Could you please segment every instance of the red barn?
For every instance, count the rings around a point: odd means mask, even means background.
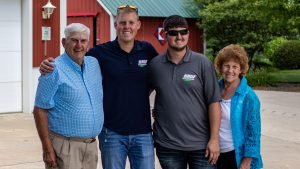
[[[197,10],[193,10],[193,5],[185,4],[186,0],[31,0],[1,0],[0,3],[0,57],[2,61],[0,64],[0,113],[19,112],[32,113],[35,95],[39,74],[38,67],[43,59],[47,57],[56,57],[65,51],[61,44],[61,39],[64,35],[63,31],[68,23],[76,22],[80,22],[87,25],[91,30],[91,46],[111,40],[115,39],[116,35],[114,27],[114,21],[117,11],[117,7],[121,5],[133,5],[138,7],[140,18],[142,25],[136,39],[149,41],[160,52],[166,49],[166,45],[159,36],[163,20],[168,16],[175,14],[181,15],[188,19],[190,30],[190,38],[189,45],[192,50],[203,52],[203,32],[196,26]],[[49,3],[56,7],[51,15],[41,15],[46,10],[42,7]]]
[[[148,41],[155,47],[158,52],[162,52],[166,49],[166,45],[160,36],[162,23],[165,17],[176,14],[187,18],[190,28],[190,39],[188,44],[191,49],[199,52],[203,52],[203,31],[196,26],[197,16],[198,18],[197,10],[194,10],[190,4],[184,4],[185,0],[163,0],[165,1],[155,0],[148,1],[140,0],[68,0],[66,5],[67,7],[67,24],[75,22],[79,22],[88,26],[91,30],[91,39],[90,46],[91,46],[111,40],[115,39],[116,35],[114,27],[114,20],[117,13],[117,7],[121,5],[133,5],[137,7],[142,25],[136,39]],[[39,33],[40,31],[41,24],[51,25],[53,28],[53,41],[48,43],[49,54],[46,54],[47,57],[50,56],[54,57],[60,55],[59,46],[60,37],[58,31],[63,29],[58,26],[64,27],[65,25],[59,25],[60,17],[58,9],[55,10],[53,18],[50,20],[43,21],[38,13],[40,12],[39,10],[35,11],[37,14],[36,20],[34,20],[34,28]],[[34,50],[34,66],[38,66],[43,59],[45,54],[43,54],[45,44],[39,40],[42,34],[37,34],[34,43],[38,50]],[[36,5],[40,10],[42,5],[40,4],[46,3],[46,0],[42,3],[38,0],[34,0]],[[58,8],[60,7],[59,0],[52,0],[52,3]]]

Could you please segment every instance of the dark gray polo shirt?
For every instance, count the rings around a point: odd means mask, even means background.
[[[154,58],[150,63],[150,84],[155,89],[156,93],[154,109],[156,117],[153,128],[155,142],[161,146],[172,149],[189,151],[196,150],[205,149],[209,140],[210,132],[208,113],[208,107],[211,103],[218,102],[221,98],[215,70],[213,65],[207,57],[203,55],[187,49],[188,50],[180,64],[175,64],[171,62],[167,53],[162,54]]]

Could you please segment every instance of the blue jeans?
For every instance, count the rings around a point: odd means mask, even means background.
[[[208,158],[205,157],[205,150],[187,151],[176,150],[167,148],[161,146],[156,144],[156,153],[158,157],[162,169],[187,169],[187,165],[190,169],[216,169],[216,165],[212,165],[208,162]]]
[[[152,134],[150,133],[145,134],[129,135],[121,135],[108,129],[103,127],[103,129],[99,136],[99,145],[100,149],[103,169],[125,169],[126,161],[127,156],[128,156],[131,168],[132,169],[154,169],[154,150]]]

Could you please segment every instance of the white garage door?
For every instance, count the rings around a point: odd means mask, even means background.
[[[21,64],[21,0],[0,0],[0,113],[15,112],[22,112],[22,87]]]

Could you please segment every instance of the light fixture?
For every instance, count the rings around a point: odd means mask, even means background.
[[[51,0],[48,0],[48,3],[42,7],[43,9],[42,14],[42,18],[45,19],[50,19],[50,16],[53,12],[56,7],[53,5],[52,4],[50,1]]]

